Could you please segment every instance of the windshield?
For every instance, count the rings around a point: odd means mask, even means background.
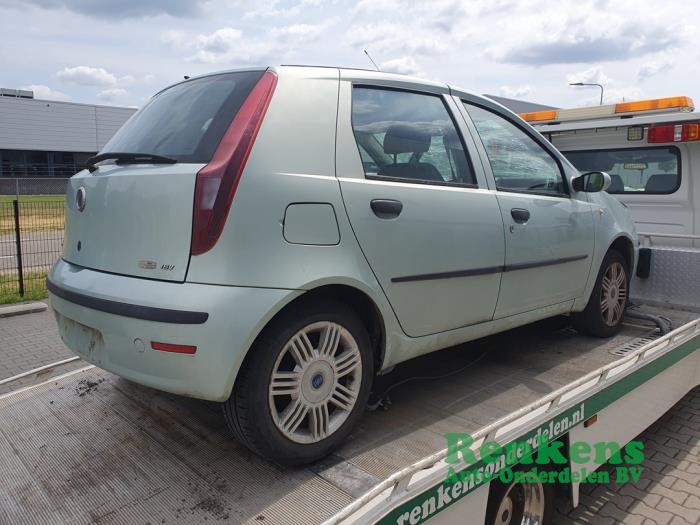
[[[643,193],[660,194],[669,194],[674,192],[679,188],[681,179],[680,164],[680,155],[677,147],[657,147],[625,148],[605,150],[575,151],[562,152],[577,169],[582,172],[595,171],[606,171],[611,177],[611,184],[607,191],[613,194],[639,194]]]
[[[157,94],[141,109],[132,116],[104,147],[100,154],[113,152],[161,155],[181,162],[204,163],[209,162],[228,127],[248,95],[264,71],[247,71],[212,75],[180,83]]]

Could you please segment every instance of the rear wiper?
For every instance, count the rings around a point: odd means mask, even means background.
[[[90,172],[94,172],[97,168],[98,163],[105,160],[115,160],[117,164],[137,164],[141,163],[156,164],[173,164],[178,162],[177,160],[169,157],[154,154],[140,153],[111,152],[101,153],[90,158],[86,161],[86,167]]]

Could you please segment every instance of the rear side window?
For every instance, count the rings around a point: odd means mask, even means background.
[[[603,171],[609,173],[613,182],[607,191],[612,194],[667,194],[674,193],[680,187],[681,179],[681,166],[679,150],[675,147],[652,147],[644,148],[562,152],[568,159],[580,172]]]
[[[210,161],[226,130],[250,92],[262,75],[263,71],[218,74],[187,81],[168,88],[154,96],[145,106],[133,115],[105,146],[101,152],[155,154],[173,158],[181,162],[206,163]]]
[[[465,108],[473,121],[488,156],[497,189],[503,191],[526,192],[549,195],[562,195],[567,192],[559,165],[547,151],[530,136],[514,124],[494,112],[464,102]]]
[[[366,177],[410,182],[438,184],[476,185],[475,177],[454,123],[441,97],[433,95],[386,89],[363,87],[354,87],[353,92],[352,117],[354,131]]]

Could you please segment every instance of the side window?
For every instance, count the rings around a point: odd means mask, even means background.
[[[352,119],[354,134],[359,148],[365,174],[369,178],[383,178],[409,182],[440,184],[476,185],[475,176],[453,121],[441,97],[402,91],[365,87],[353,87]]]
[[[545,149],[517,126],[495,113],[470,104],[464,103],[465,108],[472,119],[487,153],[498,190],[507,191],[540,193],[560,195],[567,192],[559,165]]]
[[[562,152],[573,165],[581,172],[596,171],[603,171],[609,173],[611,177],[611,184],[607,191],[612,194],[671,194],[679,189],[681,181],[681,167],[679,148],[671,147],[658,147],[589,151],[576,151]]]

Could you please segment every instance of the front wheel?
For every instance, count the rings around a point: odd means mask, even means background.
[[[240,372],[230,399],[224,405],[224,414],[234,435],[244,444],[259,454],[284,464],[304,464],[318,460],[336,448],[349,433],[362,413],[368,397],[373,373],[372,354],[367,330],[354,312],[342,304],[304,305],[283,314],[269,325],[250,351],[250,355]]]
[[[627,263],[624,257],[617,250],[610,250],[606,255],[601,266],[597,280],[588,303],[584,311],[572,315],[574,326],[580,332],[600,337],[610,337],[618,333],[622,326],[627,305],[630,278]]]

